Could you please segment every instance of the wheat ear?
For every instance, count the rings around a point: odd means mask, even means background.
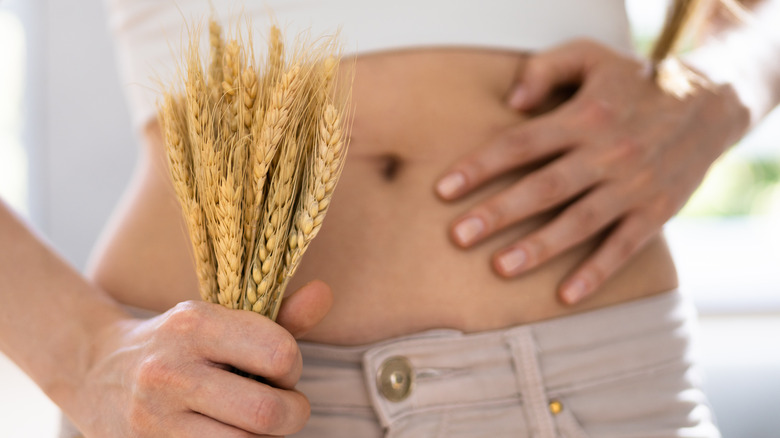
[[[160,111],[165,135],[166,153],[174,188],[177,195],[189,234],[192,247],[201,298],[206,301],[217,302],[217,285],[215,279],[215,267],[213,251],[207,234],[204,214],[196,198],[196,193],[192,176],[192,158],[188,138],[186,114],[186,103],[181,99],[174,99],[170,93],[165,95],[165,101]]]
[[[245,110],[248,131],[251,142],[248,153],[249,165],[247,176],[245,203],[245,238],[248,261],[254,248],[265,188],[265,181],[281,140],[281,132],[285,129],[290,106],[286,99],[294,93],[299,78],[288,75],[282,78],[281,85],[275,86],[283,67],[284,47],[281,38],[281,32],[276,26],[272,26],[270,32],[268,58],[262,78],[258,81],[256,76],[252,78],[252,74],[247,72],[247,84],[252,83],[254,87],[247,85],[247,102],[252,101],[254,108],[246,105]],[[257,98],[257,88],[262,89],[262,94]],[[269,106],[272,102],[276,103],[272,107],[273,111],[269,112]],[[247,276],[250,282],[252,277],[248,272]]]
[[[316,146],[307,166],[307,172],[301,192],[291,231],[288,240],[288,246],[285,258],[285,276],[290,277],[294,274],[307,247],[317,234],[321,227],[332,197],[333,192],[342,170],[346,151],[342,127],[342,117],[332,104],[328,104],[320,120]]]
[[[275,84],[279,81],[284,70],[284,61],[285,49],[280,29],[275,25],[270,28],[268,46],[268,54],[263,77],[262,89],[267,92],[262,99],[262,104],[263,108],[268,108],[271,95],[267,94],[274,89]]]
[[[257,74],[252,66],[246,66],[242,75],[240,126],[240,140],[247,153],[247,168],[244,174],[244,198],[243,202],[244,222],[243,227],[244,237],[245,259],[250,260],[256,227],[252,225],[257,222],[257,215],[252,213],[256,197],[262,198],[262,194],[256,194],[252,167],[256,159],[256,152],[252,141],[257,141],[251,135],[255,120],[256,105],[258,100],[258,87]]]
[[[210,60],[207,78],[207,83],[208,87],[211,92],[210,96],[212,105],[216,104],[221,99],[221,84],[223,79],[222,66],[222,62],[224,46],[224,42],[222,38],[222,27],[213,17],[209,19]]]
[[[248,216],[245,220],[249,227],[246,232],[251,238],[250,248],[257,246],[258,223],[261,217],[266,181],[272,162],[282,144],[284,137],[290,123],[290,113],[294,108],[295,98],[300,87],[301,78],[300,67],[296,66],[284,74],[274,90],[267,109],[257,108],[251,136],[254,140],[251,168],[252,184],[254,192],[252,206],[246,212]],[[250,269],[248,277],[247,293],[254,294],[260,280],[254,280],[255,276]],[[252,296],[249,301],[253,302],[258,299]]]
[[[300,174],[297,164],[300,160],[301,152],[295,133],[290,131],[284,138],[278,164],[274,170],[267,199],[264,205],[262,216],[262,228],[259,233],[251,269],[251,280],[247,289],[247,302],[244,307],[273,318],[272,313],[276,299],[280,300],[280,276],[283,265],[285,248],[293,204],[296,198]]]
[[[187,120],[193,163],[193,175],[198,198],[206,216],[210,217],[210,206],[215,205],[217,198],[220,162],[217,152],[217,140],[215,136],[215,127],[213,123],[212,107],[209,103],[209,91],[201,69],[197,45],[197,41],[192,41],[187,61],[187,76],[185,86],[185,97],[187,105]],[[208,223],[209,232],[213,232],[212,225]]]
[[[226,46],[223,54],[222,67],[223,76],[222,87],[223,94],[222,99],[222,103],[226,109],[223,115],[223,128],[222,135],[223,141],[229,142],[232,137],[237,135],[239,130],[239,117],[241,101],[240,96],[240,86],[241,58],[242,56],[240,47],[237,41],[231,40]]]
[[[239,308],[242,297],[242,285],[241,276],[244,256],[242,227],[243,223],[242,211],[243,203],[243,170],[245,166],[245,152],[241,147],[236,147],[231,151],[228,160],[225,179],[220,180],[218,202],[214,211],[214,222],[215,226],[214,243],[217,260],[217,280],[219,287],[219,304],[234,308]]]

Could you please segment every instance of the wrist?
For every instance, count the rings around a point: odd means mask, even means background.
[[[82,315],[74,317],[61,332],[62,342],[63,348],[51,353],[54,362],[49,368],[52,372],[37,380],[41,388],[65,413],[74,418],[76,413],[83,411],[80,392],[86,385],[97,363],[112,350],[116,350],[120,338],[135,321],[112,301],[106,297],[101,297],[94,301],[90,300],[81,307]]]
[[[713,161],[721,155],[730,147],[739,141],[750,129],[752,117],[750,109],[744,102],[732,83],[728,82],[715,82],[704,72],[687,62],[676,58],[670,58],[659,65],[656,80],[659,86],[667,93],[676,97],[682,102],[686,102],[695,113],[697,122],[707,127],[717,140],[702,142],[711,147],[704,153]]]

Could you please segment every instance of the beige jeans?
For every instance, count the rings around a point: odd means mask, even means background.
[[[312,416],[306,428],[294,437],[389,437],[450,437],[617,438],[720,437],[691,362],[690,340],[697,313],[677,290],[607,308],[499,331],[470,334],[449,330],[432,331],[359,348],[341,348],[301,342],[305,368],[298,387],[312,402]]]
[[[674,291],[594,311],[498,331],[468,334],[452,330],[437,330],[360,347],[337,347],[301,342],[304,361],[303,375],[297,387],[309,398],[313,414],[306,428],[294,437],[338,438],[517,437],[542,438],[720,438],[704,395],[700,390],[690,354],[692,328],[696,322],[696,311],[679,292]],[[78,433],[66,423],[60,437],[71,438]]]

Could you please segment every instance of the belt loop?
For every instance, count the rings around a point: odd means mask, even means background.
[[[522,399],[523,408],[533,438],[556,438],[556,429],[553,418],[548,409],[548,401],[538,360],[538,349],[530,327],[523,326],[506,333],[505,338],[511,350],[518,389]]]

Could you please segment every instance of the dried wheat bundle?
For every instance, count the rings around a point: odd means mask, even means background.
[[[275,319],[289,279],[294,273],[307,247],[320,229],[342,169],[347,149],[344,121],[347,92],[335,89],[340,53],[335,37],[319,39],[315,44],[299,37],[291,51],[286,48],[278,27],[272,26],[269,32],[267,58],[261,62],[254,58],[251,33],[226,40],[220,24],[212,18],[209,23],[210,51],[206,60],[201,60],[197,35],[193,35],[182,67],[182,83],[173,85],[164,95],[159,110],[171,177],[190,236],[202,299],[232,308],[251,310]]]

